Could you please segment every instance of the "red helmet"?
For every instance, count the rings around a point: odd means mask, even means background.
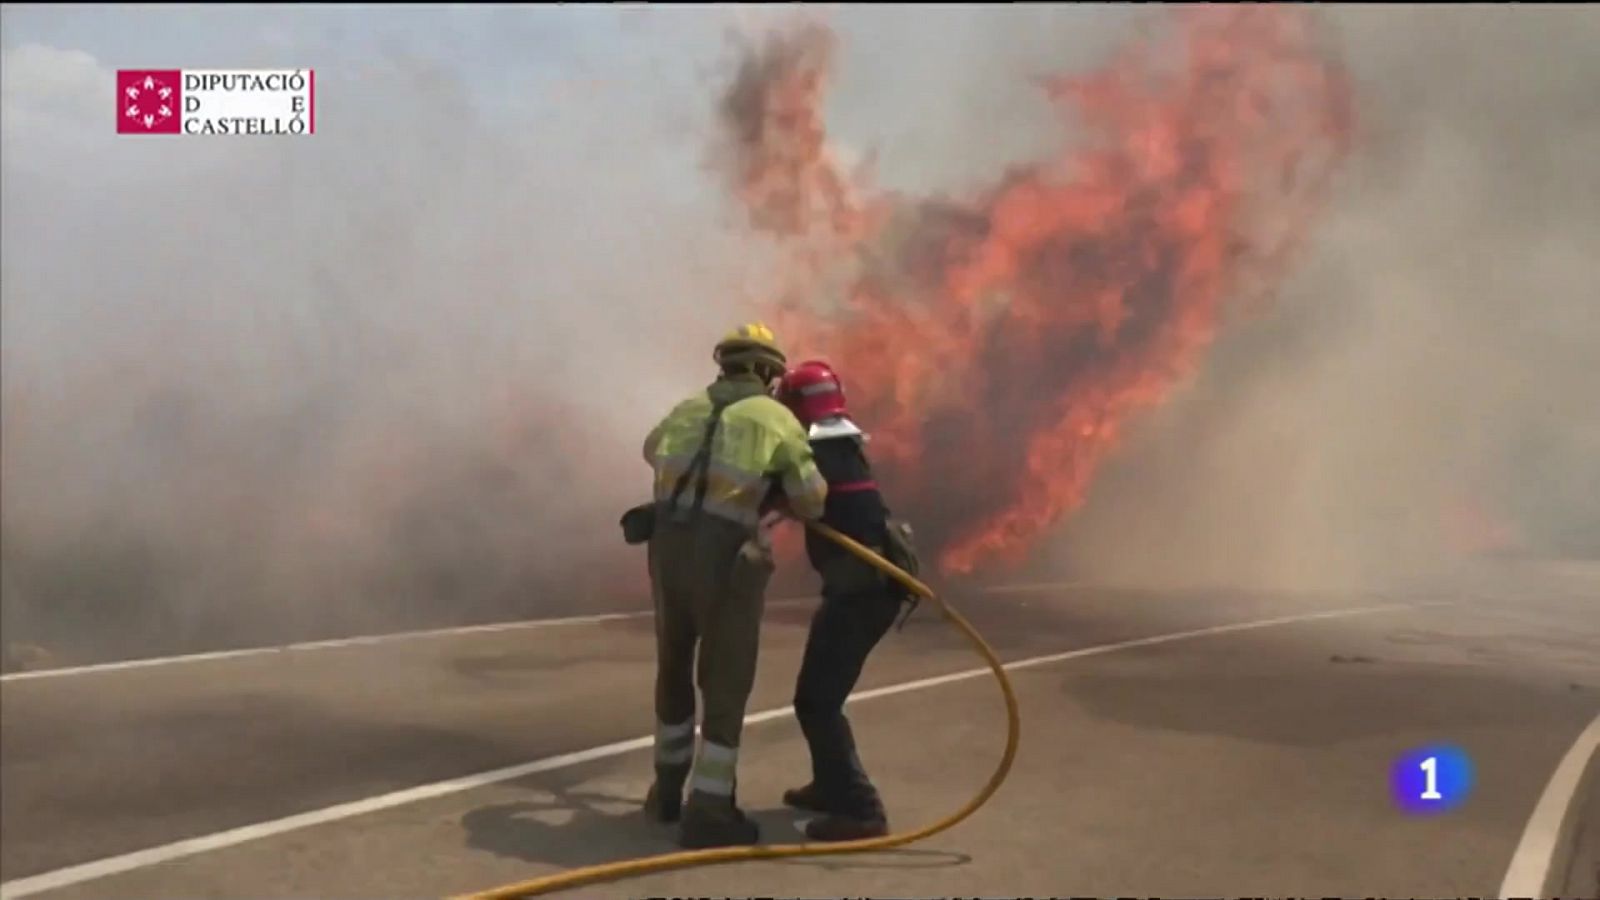
[[[843,386],[838,376],[827,363],[819,360],[810,360],[799,364],[788,370],[779,384],[776,397],[794,413],[801,422],[808,426],[827,417],[846,414],[846,401]]]

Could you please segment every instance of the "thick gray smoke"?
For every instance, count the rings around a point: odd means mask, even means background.
[[[1596,308],[1600,238],[1600,106],[1593,101],[1600,74],[1592,49],[1600,35],[1600,14],[1587,7],[1523,6],[1485,10],[1436,6],[1324,7],[1321,15],[1357,86],[1359,144],[1306,254],[1274,304],[1225,331],[1196,380],[1140,425],[1094,487],[1089,501],[1035,559],[1096,580],[1164,584],[1260,584],[1306,588],[1353,587],[1429,578],[1483,551],[1600,556],[1600,323]],[[840,17],[840,65],[829,95],[829,134],[874,160],[877,183],[918,193],[946,190],[959,197],[1007,166],[1049,152],[1058,125],[1030,76],[1093,66],[1141,13],[1130,8],[937,8],[915,13],[884,7]]]
[[[1325,587],[1381,584],[1429,574],[1474,551],[1600,557],[1600,256],[1600,105],[1594,101],[1600,81],[1600,12],[1591,7],[1440,7],[1348,7],[1327,9],[1357,85],[1364,134],[1337,201],[1276,311],[1227,335],[1195,386],[1152,420],[1097,486],[1090,503],[1057,543],[1060,557],[1101,578],[1158,583],[1261,583]]]
[[[707,344],[772,284],[759,244],[730,228],[729,201],[704,172],[729,17],[766,19],[748,10],[462,8],[452,11],[331,11],[343,24],[231,51],[203,32],[222,20],[197,9],[172,66],[317,66],[319,134],[308,140],[117,139],[110,127],[113,68],[167,63],[28,38],[13,8],[6,11],[0,252],[4,624],[7,640],[32,640],[83,655],[119,654],[639,604],[640,557],[618,545],[615,515],[646,488],[637,443],[655,415],[706,376]],[[1474,503],[1530,545],[1563,553],[1600,551],[1600,422],[1595,412],[1600,109],[1593,102],[1600,17],[1589,7],[1330,9],[1360,89],[1364,143],[1309,258],[1274,312],[1234,329],[1197,383],[1141,429],[1048,554],[1088,574],[1125,580],[1356,582],[1437,559],[1450,545],[1447,517]],[[854,156],[873,152],[881,185],[957,193],[1055,142],[1058,124],[1028,76],[1091,65],[1133,14],[1121,7],[860,7],[832,16],[842,40],[828,127]],[[558,74],[497,69],[508,45]],[[382,51],[343,54],[342,45],[371,31]],[[284,22],[315,21],[311,8],[273,13]]]
[[[673,47],[612,27],[612,49],[543,77],[472,69],[475,52],[537,50],[541,36],[576,29],[586,13],[486,10],[457,33],[432,23],[399,29],[392,48],[355,60],[326,42],[253,55],[184,52],[174,65],[317,65],[317,136],[305,140],[120,138],[112,134],[113,60],[41,45],[7,46],[4,57],[3,374],[3,566],[6,640],[39,642],[66,659],[643,605],[641,558],[620,544],[615,517],[649,489],[638,446],[654,415],[710,375],[709,345],[737,312],[743,260],[723,228],[717,200],[696,181],[708,108],[691,65],[661,74]]]

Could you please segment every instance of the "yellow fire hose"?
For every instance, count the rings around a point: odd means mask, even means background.
[[[944,831],[963,821],[989,800],[1007,777],[1018,748],[1020,732],[1019,706],[1005,669],[992,648],[965,618],[939,597],[925,584],[860,543],[819,522],[808,525],[899,582],[919,596],[933,602],[945,619],[962,632],[989,666],[1001,690],[1007,713],[1007,741],[1002,757],[985,786],[960,810],[919,830],[846,842],[740,846],[678,852],[577,868],[460,897],[455,900],[511,900],[589,884],[681,868],[738,861],[857,853],[884,850],[911,844]]]

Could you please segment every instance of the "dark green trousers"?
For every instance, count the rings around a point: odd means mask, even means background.
[[[754,543],[751,529],[704,513],[688,523],[673,522],[663,515],[647,548],[656,616],[657,655],[656,706],[657,720],[670,726],[693,720],[696,712],[696,684],[704,703],[701,732],[706,741],[737,749],[756,671],[765,592],[774,568],[770,550]]]

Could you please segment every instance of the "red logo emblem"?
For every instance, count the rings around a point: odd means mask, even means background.
[[[182,94],[182,75],[180,70],[119,70],[117,74],[117,133],[122,134],[181,134]]]

